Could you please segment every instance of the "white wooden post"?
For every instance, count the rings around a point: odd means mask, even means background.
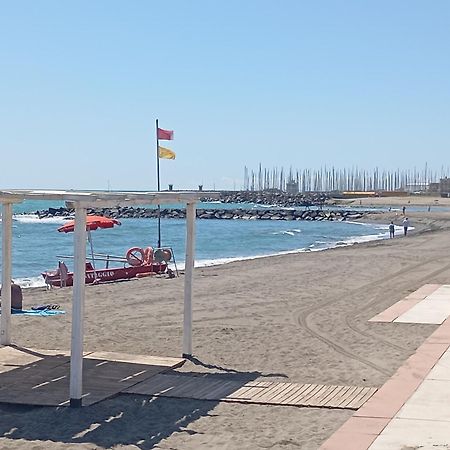
[[[187,203],[186,208],[186,247],[185,268],[184,291],[184,307],[183,330],[183,357],[188,357],[192,355],[192,283],[195,255],[195,229],[196,207],[196,203]]]
[[[86,260],[86,209],[75,205],[74,253],[74,276],[73,289],[72,312],[71,360],[70,361],[70,406],[75,407],[82,407],[82,391],[83,349],[84,323],[85,280]]]
[[[12,204],[4,202],[2,206],[2,292],[0,324],[0,345],[11,345],[11,333],[10,329],[11,319],[11,287],[12,265]]]

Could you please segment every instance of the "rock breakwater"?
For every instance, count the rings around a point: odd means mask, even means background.
[[[331,221],[336,220],[342,221],[359,219],[363,217],[365,213],[361,211],[335,210],[267,209],[259,209],[255,208],[251,209],[239,209],[197,209],[196,214],[198,219],[249,220],[327,220]],[[118,207],[116,208],[104,208],[88,209],[88,214],[102,215],[108,217],[120,219],[121,218],[158,218],[158,210],[153,208],[129,207]],[[58,217],[72,217],[74,214],[74,210],[66,208],[49,208],[48,210],[36,211],[39,218]],[[184,219],[186,214],[184,209],[167,209],[165,208],[161,210],[161,217],[171,219]]]
[[[220,201],[223,203],[254,203],[264,205],[270,205],[282,207],[299,207],[320,206],[325,204],[331,198],[329,194],[316,192],[292,194],[276,191],[220,191]],[[202,201],[212,200],[206,197]]]

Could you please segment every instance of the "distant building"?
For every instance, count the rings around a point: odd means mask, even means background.
[[[436,182],[430,182],[428,187],[428,191],[431,193],[439,193],[440,191],[440,183]]]
[[[344,191],[340,193],[340,198],[350,199],[353,198],[357,198],[376,197],[380,195],[377,192],[373,191]]]
[[[440,179],[440,193],[443,197],[444,196],[448,197],[450,193],[450,178],[445,177]]]
[[[423,192],[427,190],[428,188],[428,184],[426,183],[416,183],[412,184],[407,184],[404,189],[406,192],[411,193]]]
[[[409,194],[407,191],[395,190],[386,190],[384,191],[379,191],[377,194],[381,197],[403,197],[408,195]]]
[[[288,194],[292,194],[295,195],[299,193],[299,183],[295,181],[291,180],[286,183],[286,191]]]

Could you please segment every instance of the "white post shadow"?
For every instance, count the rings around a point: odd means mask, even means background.
[[[11,288],[12,266],[12,203],[5,202],[2,206],[2,287],[1,304],[0,327],[0,344],[4,346],[11,344]]]
[[[195,255],[195,229],[196,207],[196,203],[187,203],[186,208],[186,247],[185,268],[184,291],[184,307],[183,330],[183,348],[182,357],[188,357],[192,355],[192,283]]]
[[[86,228],[86,209],[75,205],[74,253],[74,280],[73,285],[72,318],[71,352],[70,369],[70,406],[75,407],[82,407],[82,396],[83,388],[82,384],[83,354],[84,318],[85,286],[86,254],[86,239],[87,235]]]

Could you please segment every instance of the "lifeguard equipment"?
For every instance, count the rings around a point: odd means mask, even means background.
[[[159,274],[169,273],[168,269],[168,265],[164,260],[160,262],[155,261],[153,256],[154,250],[150,248],[132,247],[122,256],[115,256],[106,254],[95,254],[91,245],[92,262],[86,262],[85,279],[85,284],[125,280]],[[86,222],[90,224],[86,228],[90,239],[90,232],[97,228],[111,228],[120,224],[116,219],[109,219],[104,217],[86,216]],[[47,285],[58,287],[62,286],[60,272],[56,270],[54,271],[48,271],[41,273]],[[66,286],[73,286],[74,272],[67,272]],[[60,229],[61,232],[74,232],[74,221],[68,223],[69,226]],[[97,260],[106,262],[106,267],[102,268],[94,267]],[[116,267],[109,267],[112,260],[121,263]],[[70,256],[59,256],[59,258],[74,258]],[[161,254],[164,258],[168,258],[168,254]],[[174,265],[176,270],[175,260],[172,255]]]
[[[144,263],[145,265],[149,265],[153,263],[154,251],[152,247],[146,247],[144,251]]]
[[[154,260],[159,263],[165,262],[169,262],[170,261],[172,257],[172,253],[170,249],[166,248],[164,249],[157,249],[154,253]]]
[[[153,276],[156,274],[153,272],[145,272],[143,273],[138,273],[136,276],[136,278],[141,278]]]
[[[169,262],[170,261],[172,257],[172,253],[170,249],[167,248],[163,250],[164,260],[165,262]]]
[[[142,248],[138,247],[132,247],[127,251],[126,255],[126,259],[129,265],[134,267],[143,265],[145,258],[144,251]]]

